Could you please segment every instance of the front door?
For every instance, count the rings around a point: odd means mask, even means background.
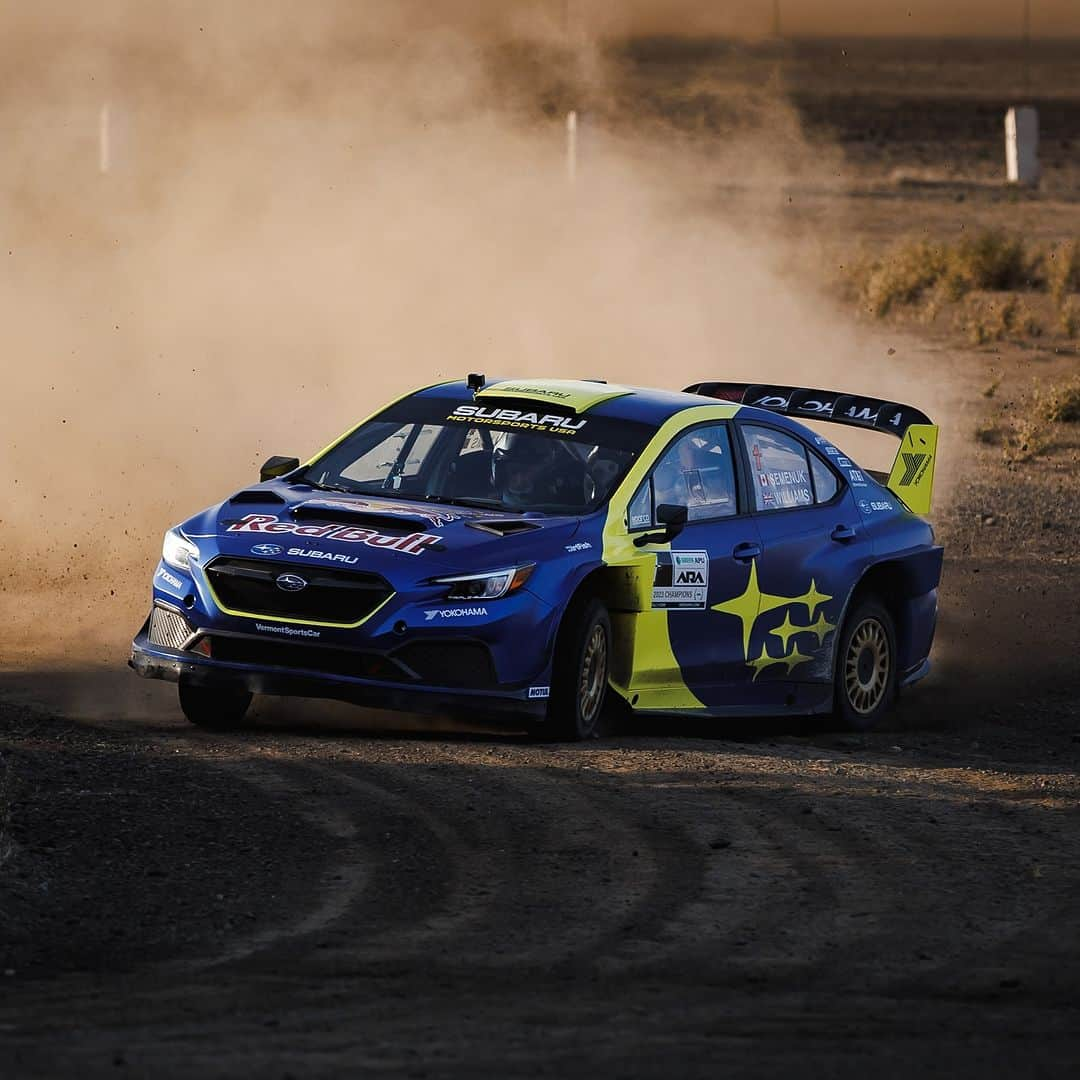
[[[670,649],[655,649],[649,663],[641,665],[641,681],[656,687],[678,685],[688,692],[684,700],[670,699],[684,707],[745,706],[753,701],[755,690],[745,651],[745,632],[757,616],[756,599],[745,587],[754,561],[762,549],[754,518],[738,502],[731,431],[726,423],[716,423],[697,426],[680,435],[665,451],[630,506],[630,530],[656,530],[656,509],[663,504],[687,506],[688,524],[671,543],[644,546],[644,552],[655,555],[650,611],[639,622],[654,644],[659,641]],[[662,692],[638,703],[643,708],[654,697],[659,708],[666,698]],[[668,670],[658,660],[664,653]],[[717,609],[731,604],[728,614]]]

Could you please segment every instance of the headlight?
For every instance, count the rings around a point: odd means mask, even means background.
[[[522,566],[478,574],[450,576],[433,579],[433,583],[450,585],[445,599],[467,600],[488,599],[496,599],[509,594],[522,587],[532,573],[535,563]]]
[[[165,533],[162,554],[163,561],[172,566],[184,570],[189,570],[191,558],[198,558],[199,550],[196,545],[181,536],[177,530],[171,530]]]

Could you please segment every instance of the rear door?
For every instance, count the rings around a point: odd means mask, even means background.
[[[746,644],[746,657],[761,705],[810,705],[823,696],[822,684],[831,683],[833,646],[848,594],[872,556],[872,547],[848,481],[808,444],[790,431],[764,423],[737,423],[738,439],[749,475],[754,515],[762,550],[754,562],[755,589],[758,596],[758,611]]]

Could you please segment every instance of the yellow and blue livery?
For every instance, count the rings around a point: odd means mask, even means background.
[[[899,689],[928,672],[942,554],[928,522],[938,430],[918,408],[868,397],[788,386],[700,382],[680,393],[582,380],[494,379],[472,374],[397,399],[308,461],[271,457],[255,484],[169,530],[154,577],[151,613],[133,642],[131,664],[140,675],[177,681],[183,710],[193,723],[222,729],[242,724],[254,694],[325,696],[374,706],[466,716],[508,715],[553,738],[591,738],[614,712],[687,713],[709,716],[835,713],[853,728],[869,728],[887,711]],[[872,429],[897,436],[901,446],[888,476],[864,470],[805,420]]]

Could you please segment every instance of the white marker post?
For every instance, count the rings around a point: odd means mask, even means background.
[[[578,160],[578,114],[576,110],[571,110],[567,113],[566,122],[566,134],[567,138],[566,149],[566,156],[567,178],[571,184],[576,184]]]
[[[110,107],[108,101],[102,105],[99,113],[98,136],[99,162],[99,173],[108,175],[111,165],[111,138]]]
[[[1005,122],[1006,162],[1008,182],[1028,186],[1034,186],[1039,182],[1040,172],[1038,157],[1038,147],[1039,139],[1037,110],[1032,107],[1013,107],[1007,111]]]

